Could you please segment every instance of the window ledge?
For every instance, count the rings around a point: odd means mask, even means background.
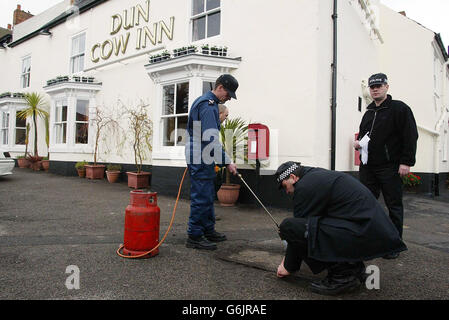
[[[49,151],[49,153],[73,153],[92,154],[93,152],[93,147],[87,145],[85,146],[73,146],[69,147],[63,146],[50,146]]]
[[[191,76],[195,73],[199,72],[203,72],[206,70],[212,70],[216,71],[227,70],[226,73],[233,69],[237,69],[241,61],[241,58],[232,58],[228,57],[198,54],[189,54],[145,65],[145,69],[152,79],[157,83],[163,81],[167,76],[170,77],[173,73],[181,71],[186,72]]]
[[[66,90],[83,91],[91,92],[92,91],[100,91],[102,87],[102,83],[98,82],[91,83],[85,82],[81,82],[70,81],[66,82],[62,82],[55,84],[44,86],[43,88],[46,93],[50,95],[55,94],[66,91]]]

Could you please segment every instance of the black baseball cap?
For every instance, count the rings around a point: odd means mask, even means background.
[[[299,168],[301,167],[301,163],[299,162],[288,161],[280,165],[275,173],[276,179],[279,185],[278,188],[281,189],[283,188],[282,183],[282,181],[290,177],[290,173],[291,174]]]
[[[222,74],[216,81],[217,83],[222,84],[225,89],[229,94],[231,98],[237,99],[235,92],[239,86],[238,82],[232,75],[228,74]]]
[[[368,84],[369,87],[376,85],[388,84],[388,80],[387,76],[383,73],[377,73],[379,74],[374,74],[369,77]]]

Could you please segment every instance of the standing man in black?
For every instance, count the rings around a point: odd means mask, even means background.
[[[360,181],[372,192],[375,197],[379,198],[381,190],[390,216],[402,239],[403,225],[402,178],[410,173],[410,167],[414,166],[418,135],[416,124],[412,110],[404,102],[392,99],[391,95],[387,94],[389,88],[387,76],[382,73],[371,75],[368,83],[371,97],[375,100],[367,108],[360,125],[358,139],[354,143],[354,148],[359,149],[361,139],[369,142],[362,152],[368,153],[366,157],[361,156],[362,160],[359,171],[360,175]],[[389,259],[397,258],[399,253],[383,257]]]

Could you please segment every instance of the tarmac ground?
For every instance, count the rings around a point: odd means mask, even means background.
[[[404,193],[405,214],[404,240],[409,249],[394,260],[376,259],[365,263],[378,267],[380,276],[379,289],[363,286],[354,292],[335,297],[323,296],[308,291],[309,280],[321,278],[326,274],[313,275],[307,267],[285,279],[276,278],[276,270],[283,257],[284,248],[278,236],[274,225],[262,208],[256,205],[239,205],[230,208],[215,206],[218,218],[216,230],[226,233],[228,240],[218,244],[217,251],[204,251],[186,248],[186,232],[190,202],[180,199],[172,228],[158,255],[149,259],[125,259],[118,256],[116,250],[123,241],[125,209],[130,200],[130,190],[124,182],[111,184],[106,180],[90,180],[32,171],[15,167],[13,175],[0,177],[0,300],[56,299],[99,300],[318,300],[399,300],[429,299],[448,300],[449,292],[449,190],[441,190],[442,194],[438,199]],[[160,239],[167,230],[175,202],[175,198],[158,196],[158,205],[161,210]],[[291,215],[290,211],[267,207],[278,222]],[[79,270],[79,289],[72,276]]]

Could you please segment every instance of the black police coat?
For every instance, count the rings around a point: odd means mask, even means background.
[[[398,164],[404,164],[410,166],[414,166],[416,161],[415,157],[417,146],[418,132],[412,109],[401,101],[392,99],[391,95],[387,95],[387,98],[378,108],[373,101],[367,108],[367,110],[362,119],[359,128],[359,134],[358,139],[360,140],[368,133],[370,139],[368,147],[368,161],[367,165],[373,166],[384,165],[389,163]]]
[[[302,167],[299,181],[295,184],[294,199],[294,217],[308,218],[307,232],[308,242],[308,256],[319,261],[330,262],[351,262],[369,260],[392,253],[407,250],[391,220],[369,190],[355,178],[347,174],[320,168]]]

